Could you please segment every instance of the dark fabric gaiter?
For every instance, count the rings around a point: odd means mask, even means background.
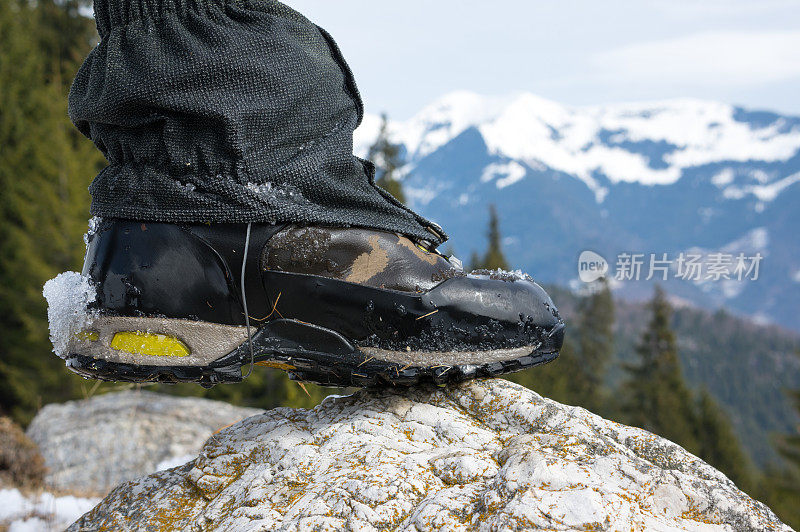
[[[435,235],[438,228],[407,209],[373,184],[373,166],[352,156],[352,133],[362,118],[362,104],[350,70],[329,34],[286,6],[274,0],[95,0],[95,15],[101,42],[88,56],[74,80],[69,97],[69,114],[78,129],[95,143],[110,162],[91,183],[92,215],[164,222],[283,222],[368,227],[402,233],[438,243],[444,239]]]

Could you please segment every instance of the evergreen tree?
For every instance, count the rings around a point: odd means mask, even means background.
[[[81,9],[92,7],[92,0],[37,0],[36,4],[37,30],[37,42],[49,62],[48,68],[53,80],[67,91],[77,70],[86,54],[100,41],[93,19],[81,15]]]
[[[698,447],[695,431],[696,424],[691,395],[685,383],[677,353],[676,339],[670,325],[672,310],[662,289],[658,286],[650,303],[651,318],[636,350],[638,363],[624,366],[629,376],[623,391],[627,394],[623,412],[626,422],[658,434],[682,446],[691,452],[696,452]]]
[[[473,253],[471,261],[471,265],[473,269],[479,269],[494,270],[496,269],[509,270],[509,265],[502,251],[502,239],[499,227],[499,220],[495,206],[492,203],[489,208],[488,248],[483,257],[479,261],[477,255]]]
[[[578,355],[573,341],[567,336],[557,359],[547,364],[509,375],[508,379],[526,387],[546,397],[562,403],[578,406],[582,406],[579,402],[579,396],[584,387],[582,380],[583,373]]]
[[[800,529],[800,476],[800,423],[795,423],[795,429],[792,433],[782,435],[776,438],[775,442],[777,449],[783,460],[782,467],[773,466],[765,473],[761,496],[770,507],[785,522],[796,529]],[[800,389],[789,392],[799,419],[800,417]]]
[[[405,204],[405,197],[402,190],[402,185],[398,179],[397,172],[404,164],[401,155],[401,146],[390,141],[388,131],[388,119],[385,113],[381,116],[381,124],[378,136],[374,144],[370,147],[367,158],[375,163],[376,167],[376,171],[375,180],[376,184],[388,192],[400,202]]]
[[[482,259],[477,252],[473,250],[470,255],[469,264],[469,270],[477,270],[482,269]]]
[[[101,157],[88,140],[81,138],[66,116],[66,86],[61,75],[69,55],[77,49],[80,32],[61,36],[62,43],[54,47],[46,46],[46,35],[58,31],[48,27],[61,5],[46,0],[34,4],[7,0],[0,3],[0,95],[0,146],[0,308],[0,409],[22,422],[28,421],[38,407],[47,402],[70,399],[79,396],[84,381],[66,371],[62,362],[52,354],[48,338],[45,303],[41,294],[43,283],[60,271],[80,268],[84,250],[81,237],[88,217],[88,182],[97,171]],[[81,18],[74,26],[93,27],[91,19]],[[84,43],[80,56],[88,50],[88,43]]]
[[[581,299],[577,306],[578,316],[577,323],[571,324],[559,357],[556,361],[539,368],[534,368],[511,377],[513,381],[530,388],[541,394],[563,403],[580,406],[607,416],[612,412],[610,395],[605,384],[605,376],[610,359],[613,354],[614,338],[613,334],[614,306],[613,299],[607,283],[603,282],[597,291]]]
[[[744,453],[731,424],[724,412],[710,395],[706,389],[700,393],[697,410],[697,426],[698,456],[711,465],[723,472],[743,491],[751,492],[755,485],[753,468],[748,456]]]
[[[796,431],[792,434],[784,435],[778,438],[778,450],[782,457],[790,468],[800,473],[800,424],[797,424]],[[800,418],[800,389],[789,392],[797,414]],[[800,495],[800,483],[796,486],[798,495]]]
[[[579,305],[580,326],[578,335],[581,382],[582,386],[575,402],[594,412],[609,415],[609,402],[604,386],[608,365],[613,356],[614,344],[614,304],[612,295],[606,279],[598,280],[598,289],[588,296],[582,299]]]

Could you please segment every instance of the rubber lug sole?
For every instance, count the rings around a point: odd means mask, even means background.
[[[384,385],[411,386],[423,383],[447,384],[482,377],[494,377],[526,369],[553,361],[558,357],[558,352],[532,354],[512,360],[481,365],[459,365],[443,367],[401,367],[397,365],[383,365],[379,368],[346,368],[338,363],[333,364],[300,357],[287,357],[285,363],[306,368],[288,371],[291,379],[328,386],[344,387],[348,386],[363,387],[372,387]],[[222,367],[143,366],[110,362],[80,355],[73,355],[67,358],[67,367],[76,373],[88,378],[110,381],[141,383],[155,382],[171,384],[184,383],[197,383],[207,388],[224,383],[234,383],[242,381],[241,365]]]
[[[505,360],[495,360],[484,363],[464,364],[412,365],[378,359],[367,355],[335,331],[294,320],[283,319],[271,322],[260,328],[253,336],[253,363],[286,370],[292,379],[315,383],[325,386],[345,386],[368,387],[387,385],[410,386],[422,383],[444,384],[482,377],[493,377],[529,368],[556,360],[563,338],[563,326],[556,327],[537,344],[529,347],[529,354]],[[207,388],[218,384],[241,382],[243,368],[251,363],[249,343],[245,342],[236,349],[206,366],[141,365],[110,361],[76,353],[66,357],[67,368],[85,377],[103,380],[142,383],[148,382],[171,383],[198,383]]]

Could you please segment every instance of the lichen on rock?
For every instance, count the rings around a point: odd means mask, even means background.
[[[494,379],[464,383],[455,387],[425,387],[408,390],[364,390],[347,397],[329,398],[312,410],[276,409],[241,421],[210,438],[194,462],[120,485],[70,529],[284,530],[788,530],[767,507],[744,494],[721,473],[673,443],[647,432],[608,421],[579,408],[562,405],[505,380]]]

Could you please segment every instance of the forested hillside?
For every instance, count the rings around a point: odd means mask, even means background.
[[[62,361],[52,359],[47,332],[46,307],[41,294],[42,284],[60,271],[80,268],[84,251],[82,241],[88,215],[88,185],[103,163],[102,155],[74,129],[67,116],[67,95],[69,86],[80,61],[96,40],[93,20],[80,16],[76,0],[27,2],[14,0],[0,0],[0,151],[0,344],[0,409],[23,421],[28,421],[42,403],[64,400],[79,395],[84,384],[80,378],[65,376]]]
[[[800,387],[800,334],[773,326],[759,325],[724,311],[711,312],[694,307],[678,307],[674,309],[672,325],[676,335],[679,355],[687,383],[696,390],[706,389],[717,399],[731,420],[746,449],[755,462],[763,466],[778,457],[772,443],[773,435],[793,430],[798,421],[788,391]],[[615,300],[614,354],[604,381],[611,388],[616,388],[624,382],[624,364],[634,361],[636,344],[648,318],[644,303]],[[548,287],[570,325],[580,320],[579,297],[560,287]]]

